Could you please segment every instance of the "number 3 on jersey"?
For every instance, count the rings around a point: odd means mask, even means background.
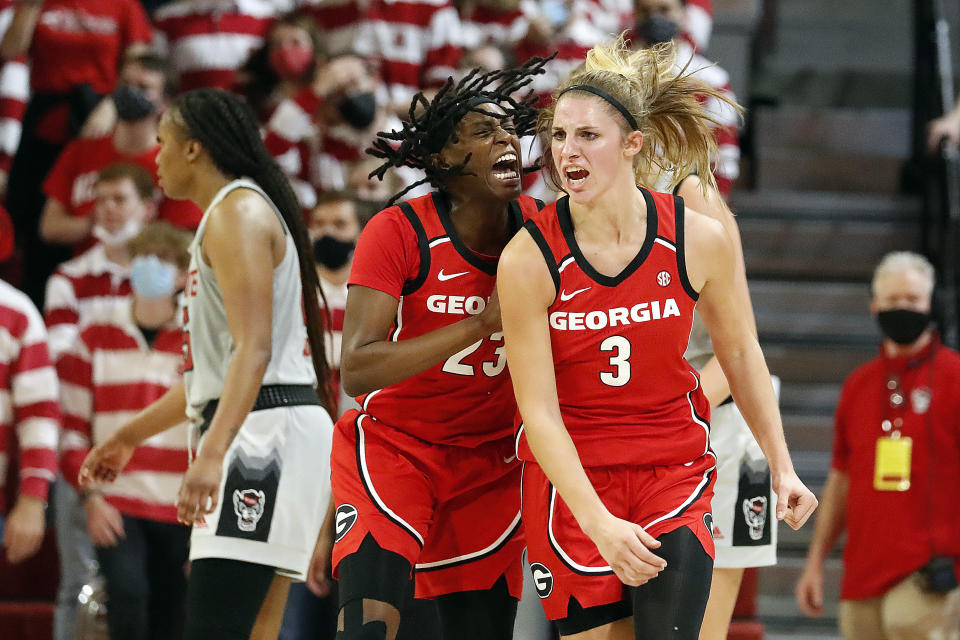
[[[608,337],[600,343],[601,352],[613,352],[608,363],[615,368],[615,372],[601,371],[599,375],[601,381],[608,386],[617,387],[625,386],[630,381],[631,373],[629,358],[631,354],[631,344],[628,339],[620,335],[614,335]]]
[[[483,345],[484,340],[479,340],[449,357],[444,363],[442,370],[448,373],[465,376],[476,376],[475,366],[462,362],[475,352]],[[502,332],[497,332],[490,335],[488,339],[492,342],[499,342],[500,344],[494,351],[497,360],[490,362],[483,362],[481,366],[483,373],[488,377],[494,377],[502,373],[506,364],[505,349]]]

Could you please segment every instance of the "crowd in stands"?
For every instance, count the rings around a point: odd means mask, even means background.
[[[0,518],[7,560],[17,563],[38,551],[45,527],[45,505],[52,488],[63,570],[55,637],[72,638],[70,611],[89,559],[97,558],[112,587],[110,597],[125,606],[110,608],[118,629],[143,625],[153,605],[175,610],[177,602],[153,602],[144,581],[149,570],[130,576],[131,561],[155,571],[156,557],[117,554],[118,547],[138,539],[163,540],[167,568],[182,566],[186,540],[172,511],[177,479],[187,464],[184,430],[147,443],[109,493],[76,493],[76,475],[86,450],[177,381],[181,340],[175,309],[177,292],[184,287],[186,246],[203,213],[191,203],[164,198],[157,182],[158,122],[165,108],[178,92],[212,86],[242,94],[261,120],[265,144],[288,175],[304,208],[327,304],[332,354],[336,366],[352,249],[363,223],[386,205],[391,196],[424,177],[411,170],[390,172],[381,181],[368,178],[378,163],[364,152],[379,132],[399,128],[417,92],[430,93],[475,67],[494,69],[556,54],[530,88],[548,105],[551,92],[593,46],[624,32],[636,46],[678,40],[680,61],[718,90],[731,91],[726,73],[703,56],[713,22],[711,0],[385,0],[0,0],[0,278],[0,382],[0,483],[16,469],[19,496]],[[707,102],[714,115],[720,151],[714,167],[720,190],[727,195],[738,174],[737,114]],[[553,201],[538,173],[523,178],[527,193]],[[524,140],[525,163],[532,167],[539,154],[537,140]],[[177,577],[169,571],[156,579],[174,586]],[[341,396],[341,412],[353,400]]]

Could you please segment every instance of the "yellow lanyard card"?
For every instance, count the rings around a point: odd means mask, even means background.
[[[889,437],[882,437],[877,440],[874,481],[874,488],[879,491],[907,491],[910,487],[912,444],[912,438],[906,437],[893,438]]]

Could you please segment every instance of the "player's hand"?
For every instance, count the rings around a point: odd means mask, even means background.
[[[501,311],[497,289],[498,288],[494,287],[489,301],[481,313],[477,317],[482,324],[487,335],[497,332],[502,331]]]
[[[960,110],[955,110],[930,122],[928,126],[928,148],[931,153],[936,153],[941,141],[945,141],[948,147],[952,149],[957,149],[960,138]]]
[[[136,444],[126,441],[121,430],[90,451],[82,464],[78,477],[79,484],[83,489],[93,485],[113,482],[129,461],[136,447]]]
[[[778,520],[782,520],[796,531],[803,525],[818,506],[818,501],[814,494],[802,483],[795,472],[791,471],[775,477],[773,483],[773,488],[778,498],[776,509],[776,516]]]
[[[639,586],[656,577],[666,566],[666,561],[649,550],[659,547],[661,543],[650,535],[640,526],[611,515],[588,535],[596,545],[600,553],[623,583],[630,586]]]
[[[824,581],[822,564],[809,559],[795,587],[795,594],[798,606],[803,614],[809,617],[821,617],[823,613],[823,585]]]
[[[325,528],[319,533],[307,572],[306,585],[312,593],[321,598],[329,595],[332,587],[331,576],[331,568],[333,541],[332,531]]]
[[[45,504],[43,500],[32,496],[22,495],[18,499],[15,505],[8,515],[4,529],[3,546],[6,550],[6,558],[12,565],[26,560],[36,554],[42,544],[45,528]]]
[[[120,539],[125,538],[125,533],[122,516],[118,510],[110,504],[100,495],[90,495],[83,503],[87,518],[87,529],[91,540],[96,547],[112,547],[117,545]]]
[[[178,521],[183,524],[190,526],[201,523],[205,515],[214,511],[217,507],[222,471],[222,458],[214,454],[205,454],[202,447],[196,458],[190,466],[184,477],[177,497]]]

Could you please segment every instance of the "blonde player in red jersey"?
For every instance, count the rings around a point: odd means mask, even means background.
[[[682,177],[696,168],[712,187],[708,158],[716,145],[695,94],[717,95],[691,77],[674,72],[672,45],[629,53],[621,42],[592,49],[585,67],[573,73],[556,92],[553,110],[542,114],[540,128],[552,147],[547,159],[554,180],[568,194],[535,216],[503,252],[497,276],[508,359],[521,417],[516,450],[524,461],[523,514],[533,575],[548,617],[557,621],[562,637],[579,639],[696,639],[709,591],[713,552],[710,507],[716,459],[709,447],[709,406],[695,370],[683,359],[695,305],[705,321],[734,396],[770,462],[778,500],[776,516],[799,528],[817,503],[793,470],[763,355],[734,289],[734,250],[720,223],[693,211],[685,212],[682,199],[636,187],[640,177],[650,173],[655,157]]]

